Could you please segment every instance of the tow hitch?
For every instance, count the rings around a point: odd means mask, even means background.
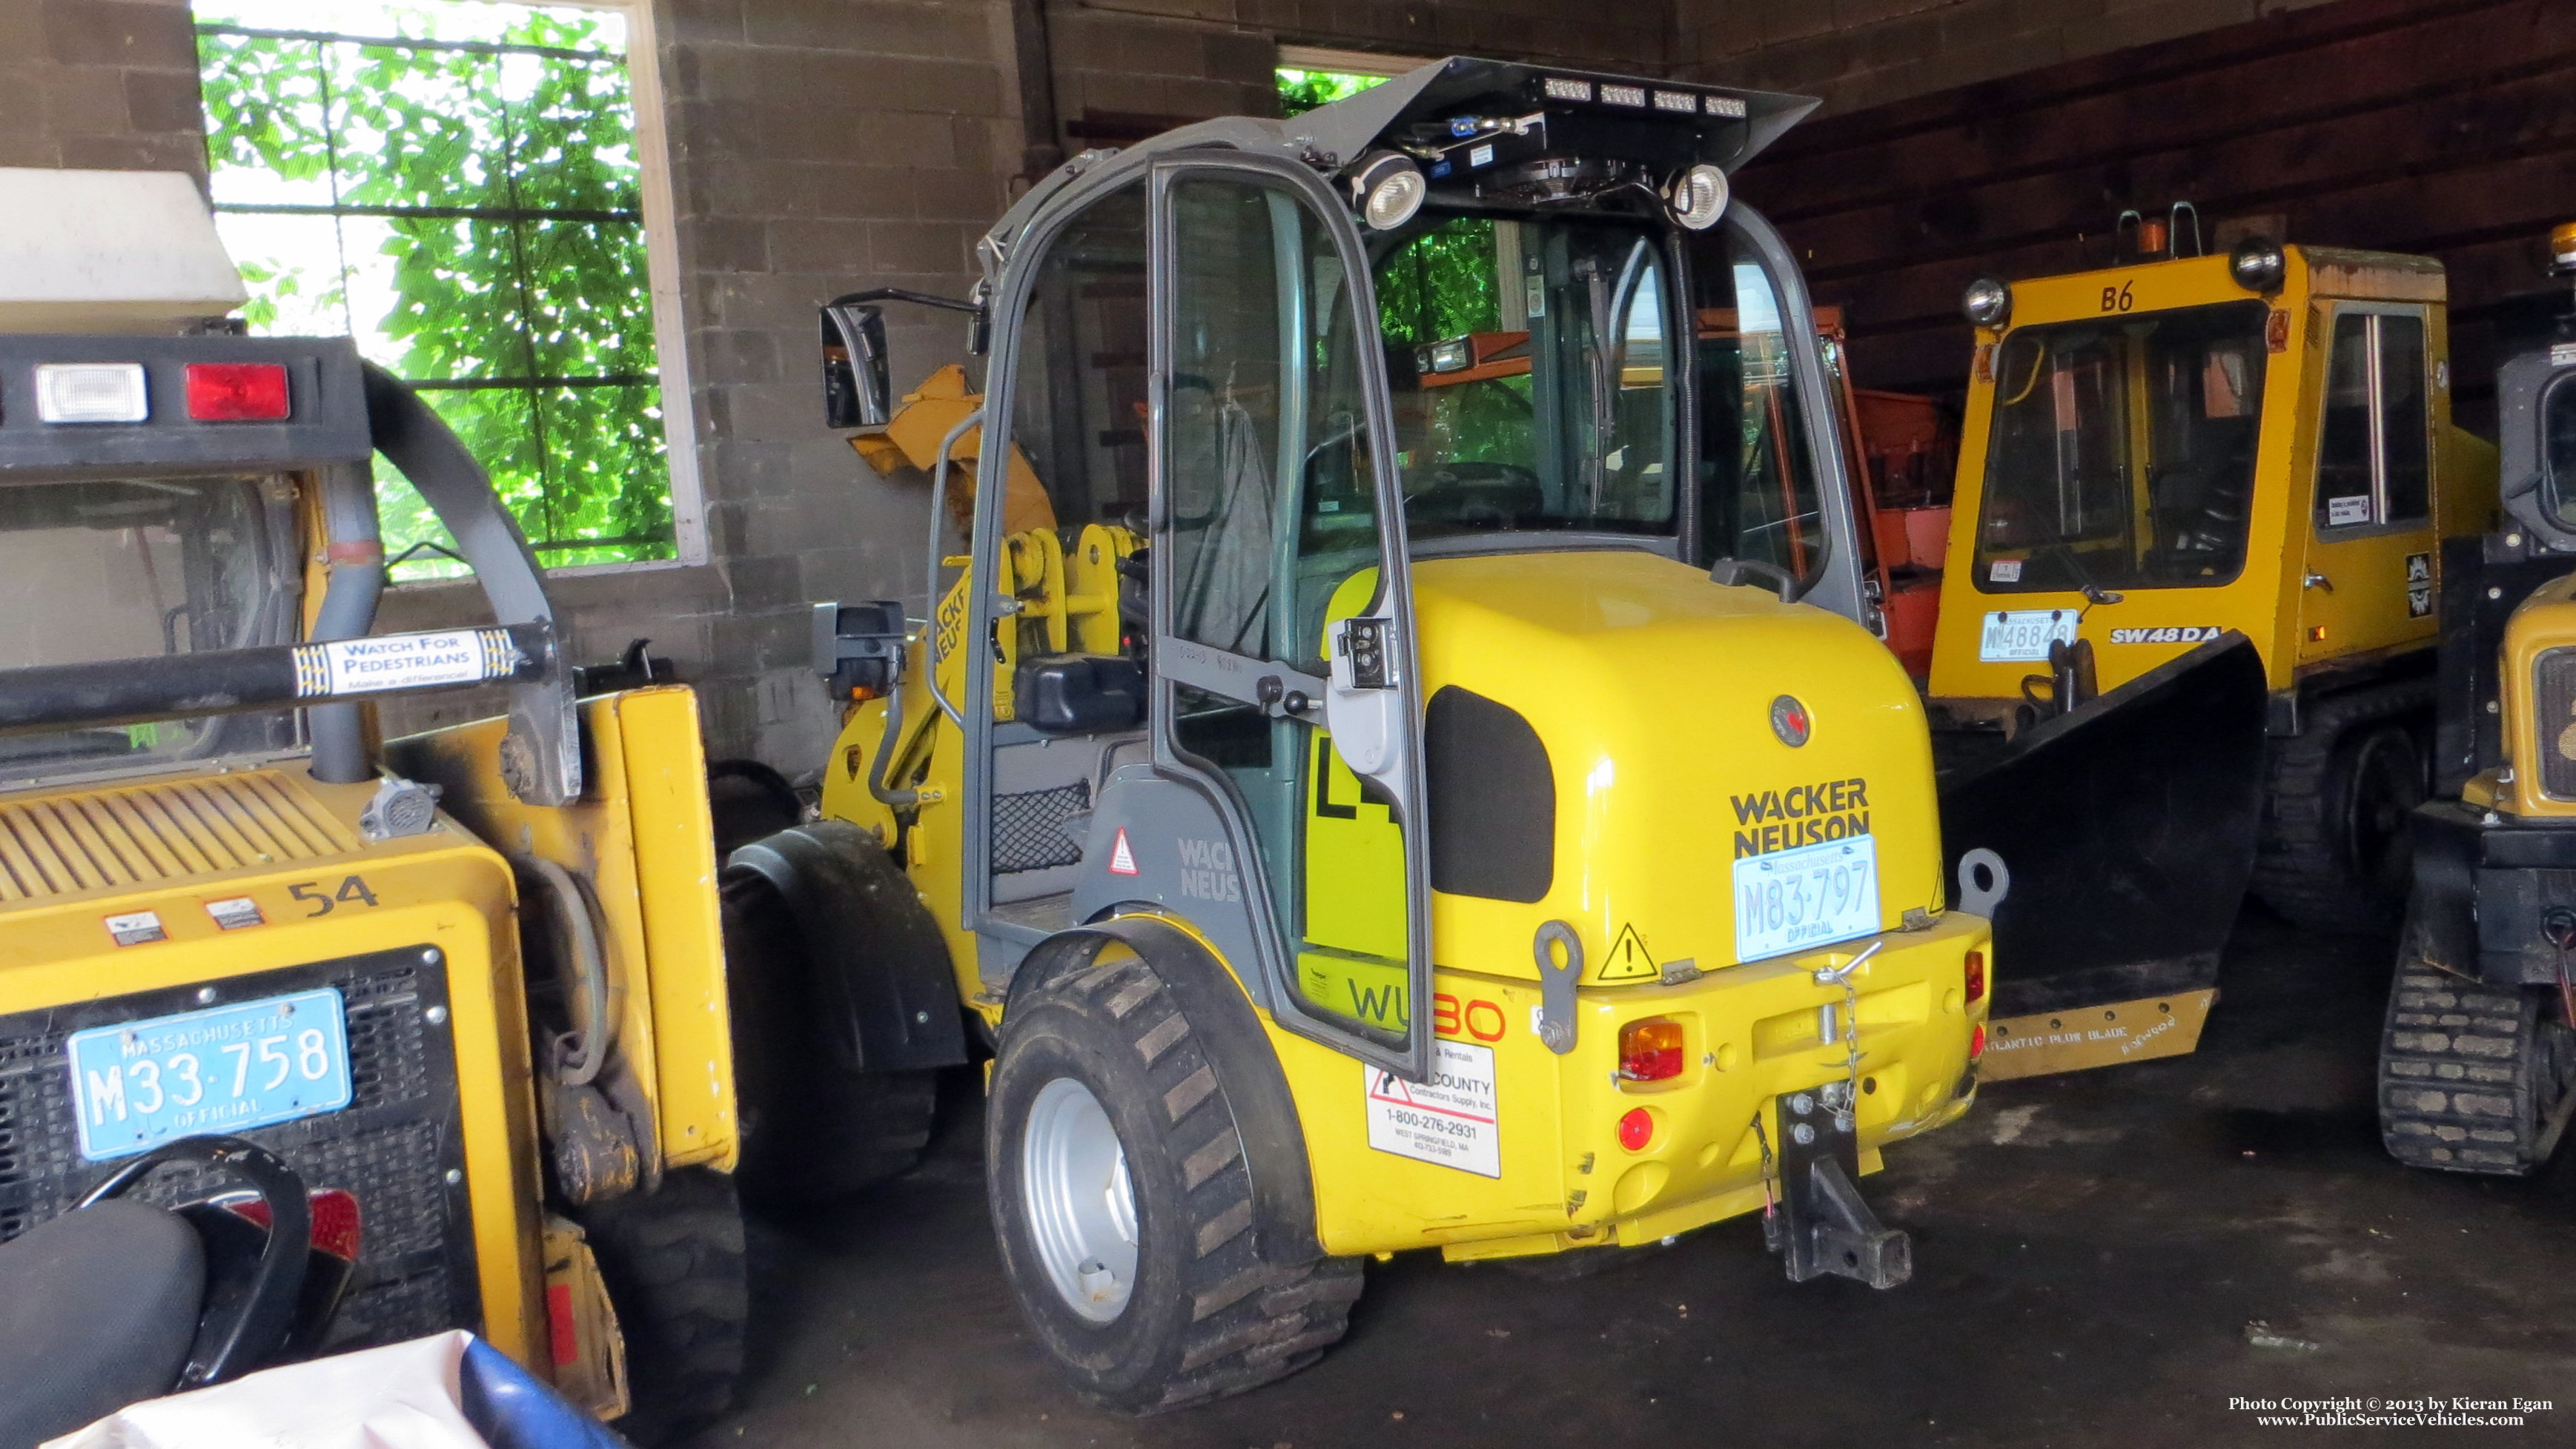
[[[1910,1241],[1906,1232],[1881,1225],[1856,1188],[1858,1147],[1849,1084],[1833,1081],[1812,1092],[1800,1092],[1778,1099],[1779,1204],[1764,1220],[1766,1244],[1783,1258],[1789,1279],[1801,1283],[1826,1274],[1846,1276],[1883,1290],[1906,1282],[1911,1274]]]

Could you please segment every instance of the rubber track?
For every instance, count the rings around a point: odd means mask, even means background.
[[[2262,827],[2251,891],[2280,916],[2305,929],[2351,934],[2380,928],[2394,921],[2402,905],[2354,881],[2339,855],[2337,823],[2326,820],[2329,777],[2338,745],[2354,727],[2429,713],[2434,698],[2431,681],[2410,681],[2354,691],[2317,703],[2300,735],[2275,741],[2268,765]]]
[[[2538,1139],[2550,1099],[2539,1077],[2539,1014],[2532,996],[2521,991],[2483,986],[2411,961],[2400,965],[2387,1014],[2379,1065],[2379,1094],[2383,1140],[2389,1152],[2407,1165],[2436,1170],[2511,1175],[2527,1174],[2537,1166]]]
[[[1284,1377],[1314,1362],[1347,1332],[1349,1310],[1364,1289],[1361,1259],[1327,1257],[1299,1267],[1281,1268],[1262,1262],[1253,1251],[1251,1181],[1236,1125],[1195,1034],[1172,993],[1145,962],[1133,958],[1101,967],[1068,962],[1038,989],[1087,1002],[1107,1016],[1145,1063],[1152,1087],[1161,1100],[1166,1152],[1182,1165],[1187,1223],[1196,1250],[1183,1282],[1194,1306],[1176,1374],[1147,1412],[1161,1412],[1232,1394]]]

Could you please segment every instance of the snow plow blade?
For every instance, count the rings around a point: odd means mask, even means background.
[[[2232,632],[2058,717],[2025,730],[2004,748],[1939,777],[1944,846],[1954,880],[1963,854],[1983,848],[2001,857],[2011,875],[2008,895],[1994,910],[1996,981],[1989,1045],[1980,1070],[1989,1079],[2035,1075],[2188,1053],[2214,996],[2219,961],[2251,878],[2260,822],[2265,751],[2266,678],[2261,656],[2245,636]]]

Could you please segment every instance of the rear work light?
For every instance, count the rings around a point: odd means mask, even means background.
[[[190,363],[185,368],[186,413],[194,421],[286,421],[291,411],[287,369],[276,363]]]
[[[1619,1076],[1623,1081],[1648,1082],[1672,1079],[1681,1075],[1684,1067],[1684,1035],[1681,1025],[1673,1020],[1652,1018],[1629,1023],[1622,1027],[1619,1037]]]
[[[1973,1005],[1984,997],[1987,988],[1986,961],[1982,950],[1970,950],[1965,955],[1965,1004]]]
[[[149,402],[144,368],[138,363],[69,363],[39,365],[34,371],[37,416],[45,423],[133,423],[148,420]]]

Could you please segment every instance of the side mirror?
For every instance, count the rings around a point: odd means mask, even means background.
[[[886,427],[892,416],[892,394],[884,323],[878,307],[834,302],[819,309],[827,427],[839,430],[874,430]]]
[[[888,696],[901,678],[908,625],[900,601],[873,601],[849,605],[828,601],[811,605],[812,668],[826,681],[827,692],[836,702],[846,704],[854,698]]]

